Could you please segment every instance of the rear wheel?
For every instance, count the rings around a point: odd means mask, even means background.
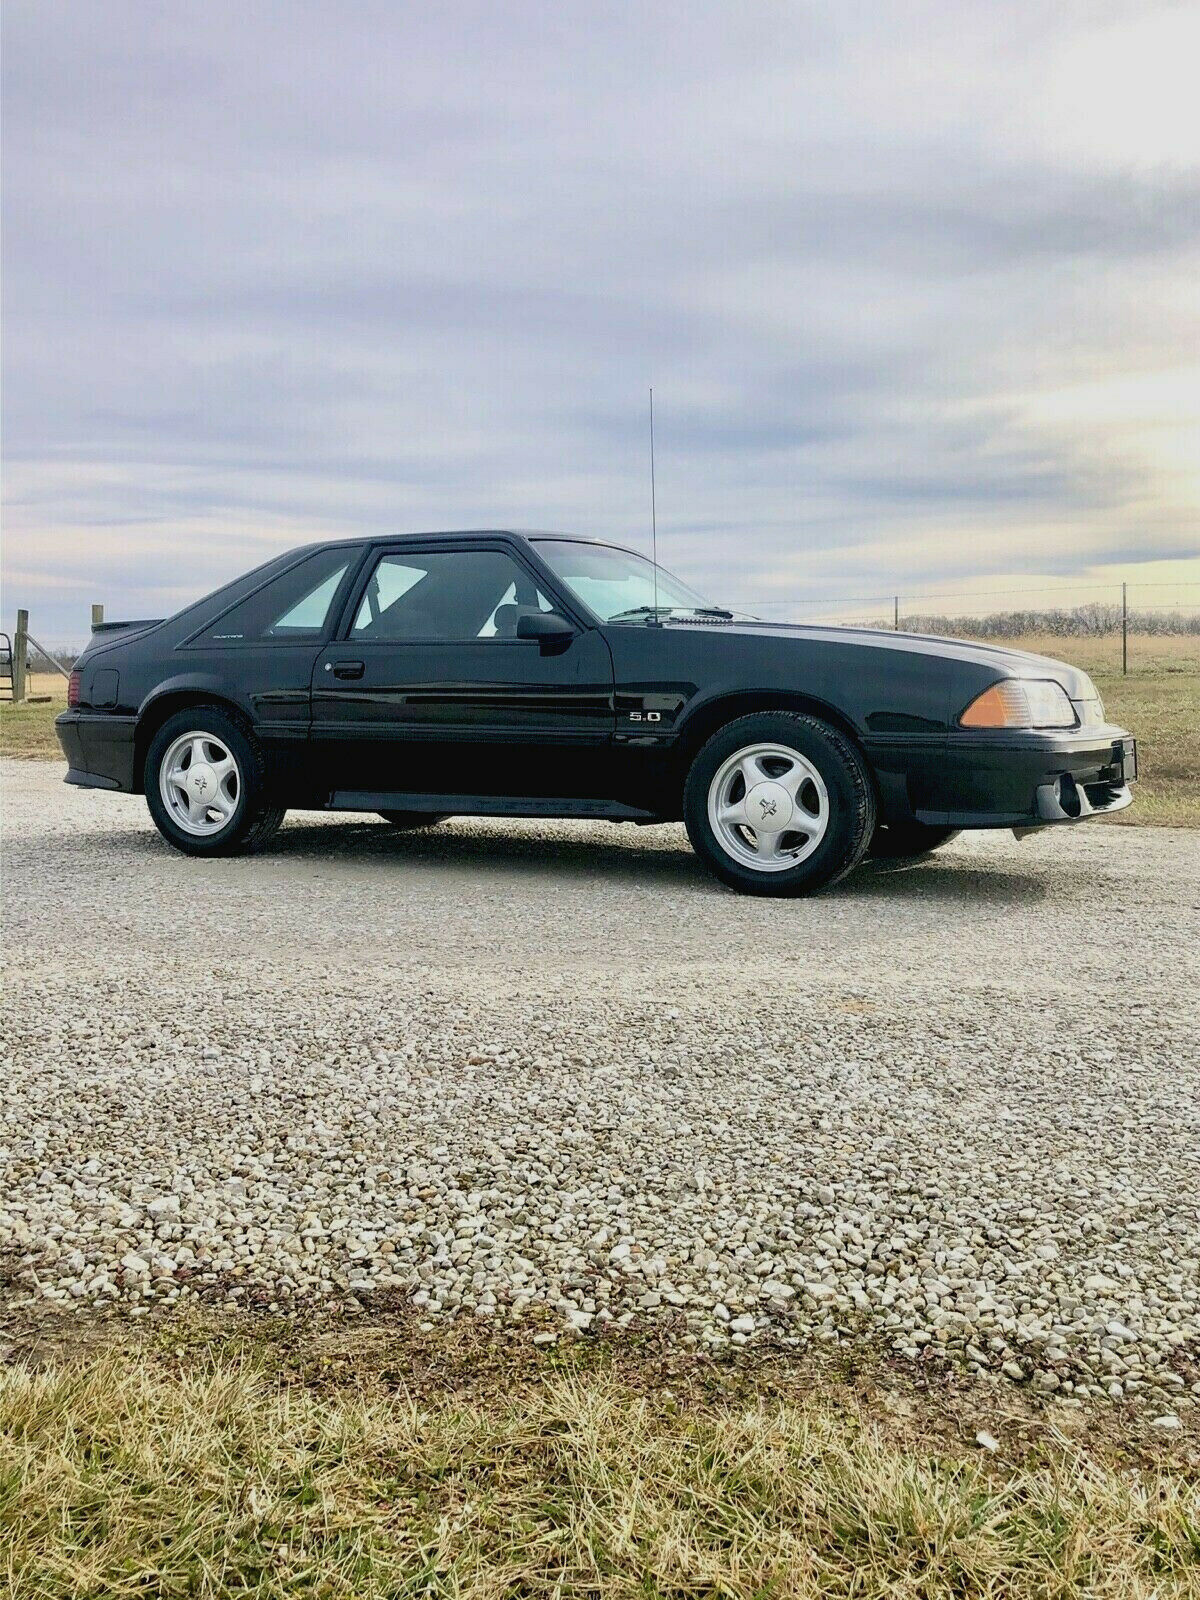
[[[845,734],[816,718],[798,713],[775,711],[744,715],[717,731],[698,753],[688,774],[684,797],[684,820],[695,851],[718,878],[744,893],[797,897],[835,883],[859,863],[875,828],[876,806],[872,785],[861,755]]]
[[[267,803],[265,788],[265,767],[261,748],[254,736],[216,706],[200,706],[183,710],[167,720],[151,740],[144,768],[144,789],[149,811],[162,836],[175,848],[190,855],[222,855],[250,851],[264,845],[275,834],[285,815],[285,808]]]
[[[398,810],[388,810],[377,813],[394,828],[408,830],[433,826],[447,819],[445,814],[435,814]]]
[[[957,836],[959,831],[948,827],[927,825],[916,822],[895,824],[878,824],[866,853],[874,860],[903,860],[916,859],[929,854]]]

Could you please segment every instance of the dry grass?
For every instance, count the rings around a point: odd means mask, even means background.
[[[679,1597],[852,1597],[856,1600],[976,1596],[1179,1596],[1200,1594],[1200,1488],[1190,1470],[1160,1462],[1133,1470],[1049,1431],[1018,1463],[899,1445],[853,1406],[837,1411],[821,1399],[705,1403],[638,1391],[609,1371],[552,1374],[516,1393],[504,1387],[431,1397],[287,1385],[252,1362],[220,1357],[176,1373],[134,1355],[106,1353],[87,1363],[0,1376],[0,1583],[14,1600],[140,1596],[498,1596]]]
[[[29,676],[28,693],[36,697],[50,696],[48,703],[24,703],[17,705],[0,701],[0,755],[40,759],[62,759],[62,754],[54,729],[54,719],[66,706],[67,683],[60,675],[52,673],[36,673]]]

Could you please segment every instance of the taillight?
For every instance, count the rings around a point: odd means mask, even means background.
[[[75,670],[70,673],[68,682],[67,697],[68,707],[73,708],[78,706],[80,695],[81,674],[79,670]]]

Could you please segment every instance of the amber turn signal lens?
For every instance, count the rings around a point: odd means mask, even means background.
[[[975,699],[962,714],[959,720],[961,726],[971,728],[1029,728],[1032,724],[1028,699],[1021,684],[1010,679],[994,684]]]
[[[981,693],[959,717],[959,725],[966,728],[1013,729],[1069,729],[1079,725],[1075,707],[1063,686],[1055,680],[1002,680]]]

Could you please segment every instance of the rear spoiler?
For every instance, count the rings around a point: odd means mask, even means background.
[[[106,635],[118,632],[133,630],[140,631],[156,626],[165,619],[158,618],[123,621],[107,621],[92,623],[92,635]]]

